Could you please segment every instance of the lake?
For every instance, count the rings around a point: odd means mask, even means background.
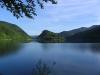
[[[24,43],[20,43],[22,44],[10,42],[8,43],[4,43],[0,44],[0,71],[1,75],[32,75],[34,67],[39,60],[40,62],[40,60],[45,63],[49,65],[50,66],[52,66],[52,63],[56,63],[55,64],[52,69],[52,73],[49,75],[100,75],[100,44],[98,43],[65,43],[40,43],[36,42]]]

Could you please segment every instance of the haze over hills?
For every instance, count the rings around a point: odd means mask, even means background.
[[[16,25],[15,24],[7,23],[9,22],[0,21],[0,40],[27,40],[32,38],[20,28]]]
[[[53,42],[53,39],[52,41],[52,38],[56,39],[58,37],[59,40],[62,40],[63,41],[58,41],[58,40],[54,41],[54,42],[76,42],[76,43],[80,42],[85,43],[89,43],[94,42],[92,43],[96,42],[100,42],[100,25],[94,25],[88,28],[84,27],[83,27],[76,29],[68,31],[64,31],[60,33],[53,33],[54,32],[51,33],[50,31],[44,30],[38,37],[41,43],[42,42]],[[56,38],[54,37],[53,37],[55,34]],[[53,36],[51,35],[53,34]],[[49,34],[50,33],[52,34]],[[64,39],[61,39],[62,38]]]

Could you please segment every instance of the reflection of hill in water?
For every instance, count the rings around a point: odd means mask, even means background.
[[[12,53],[17,52],[18,49],[19,51],[20,46],[21,45],[17,43],[19,42],[11,41],[0,41],[0,57],[3,56],[5,56]]]
[[[72,47],[82,51],[86,50],[90,50],[94,52],[100,52],[100,43],[75,43],[75,45],[74,43]]]
[[[92,51],[95,51],[100,52],[100,43],[93,43],[95,44],[91,44],[90,47]]]

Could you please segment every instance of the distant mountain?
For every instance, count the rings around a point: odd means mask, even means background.
[[[61,36],[60,36],[56,33],[50,32],[52,31],[44,30],[38,37],[38,41],[40,42],[49,43],[47,42],[51,43],[55,43],[54,42],[56,43],[57,42],[64,42],[64,38]]]
[[[82,32],[88,29],[86,27],[82,27],[80,28],[68,31],[64,31],[60,33],[58,33],[59,35],[65,37],[65,38],[73,35],[77,33]]]
[[[52,42],[50,41],[55,42],[56,39],[56,42],[76,42],[76,43],[80,42],[83,43],[81,42],[85,43],[83,42],[88,43],[94,42],[92,43],[96,42],[100,42],[100,25],[95,25],[88,28],[84,27],[83,27],[76,29],[68,31],[64,31],[60,33],[54,33],[47,30],[44,30],[39,36],[39,40],[42,40],[43,43],[44,41],[47,42]],[[63,41],[59,41],[58,40],[59,37],[59,40],[62,40],[63,37]]]
[[[0,40],[18,40],[22,41],[23,40],[28,40],[32,38],[27,34],[20,28],[16,25],[6,22],[2,21],[0,21]]]
[[[88,28],[86,31],[80,32],[66,38],[67,43],[68,42],[79,42],[92,43],[90,42],[95,43],[100,42],[100,25],[95,25],[93,26]]]

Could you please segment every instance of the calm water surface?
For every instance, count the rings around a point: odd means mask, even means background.
[[[42,43],[32,42],[30,43],[17,44],[13,43],[4,43],[0,44],[0,73],[3,75],[32,75],[33,69],[35,64],[40,60],[41,60],[49,65],[53,63],[54,62],[56,63],[53,69],[53,71],[51,75],[100,75],[100,44],[98,43],[90,44],[92,43]]]

